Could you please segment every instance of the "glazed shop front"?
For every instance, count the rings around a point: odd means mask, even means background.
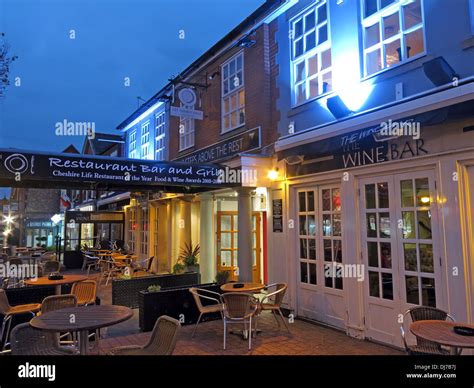
[[[279,158],[286,167],[286,180],[273,190],[273,197],[278,196],[287,201],[287,233],[273,234],[274,250],[287,249],[285,257],[278,255],[281,267],[288,271],[290,287],[289,304],[296,314],[343,329],[350,335],[402,347],[400,332],[400,317],[408,308],[418,305],[438,307],[452,314],[458,321],[474,321],[473,309],[474,273],[472,222],[473,217],[474,157],[474,119],[447,107],[440,121],[439,111],[400,120],[421,125],[419,136],[388,136],[381,134],[380,125],[343,134],[280,151]],[[460,110],[466,114],[473,107],[471,102]],[[304,155],[298,163],[292,163],[296,155]]]

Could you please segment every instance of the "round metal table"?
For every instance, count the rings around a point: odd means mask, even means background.
[[[34,318],[30,322],[31,327],[50,332],[78,332],[80,355],[86,355],[88,347],[88,334],[90,330],[94,330],[105,327],[114,325],[127,320],[133,316],[133,311],[129,307],[110,305],[91,305],[93,306],[67,308],[48,312]]]
[[[243,282],[240,282],[236,283],[227,283],[223,285],[220,287],[223,292],[240,292],[253,293],[261,290],[265,288],[265,285],[260,283]],[[236,284],[243,284],[243,287],[237,288],[232,287]]]

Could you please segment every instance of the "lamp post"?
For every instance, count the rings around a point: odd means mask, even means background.
[[[6,226],[6,227],[3,233],[4,237],[3,249],[6,250],[8,247],[7,238],[8,240],[8,235],[12,232],[11,225],[12,224],[13,224],[15,217],[10,214],[6,215],[4,215],[4,222]]]

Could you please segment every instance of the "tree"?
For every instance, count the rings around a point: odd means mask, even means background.
[[[0,97],[4,97],[6,89],[9,84],[9,76],[10,64],[18,58],[17,56],[12,56],[9,54],[10,46],[6,40],[4,33],[0,33]]]

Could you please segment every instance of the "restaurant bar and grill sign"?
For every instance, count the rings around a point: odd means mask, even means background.
[[[224,187],[223,170],[218,164],[207,164],[193,165],[184,163],[166,162],[158,162],[142,160],[113,158],[109,157],[92,157],[85,155],[51,154],[5,149],[0,149],[0,185],[17,187],[88,187],[105,188],[112,187],[125,188],[130,186],[149,188],[186,188]]]

